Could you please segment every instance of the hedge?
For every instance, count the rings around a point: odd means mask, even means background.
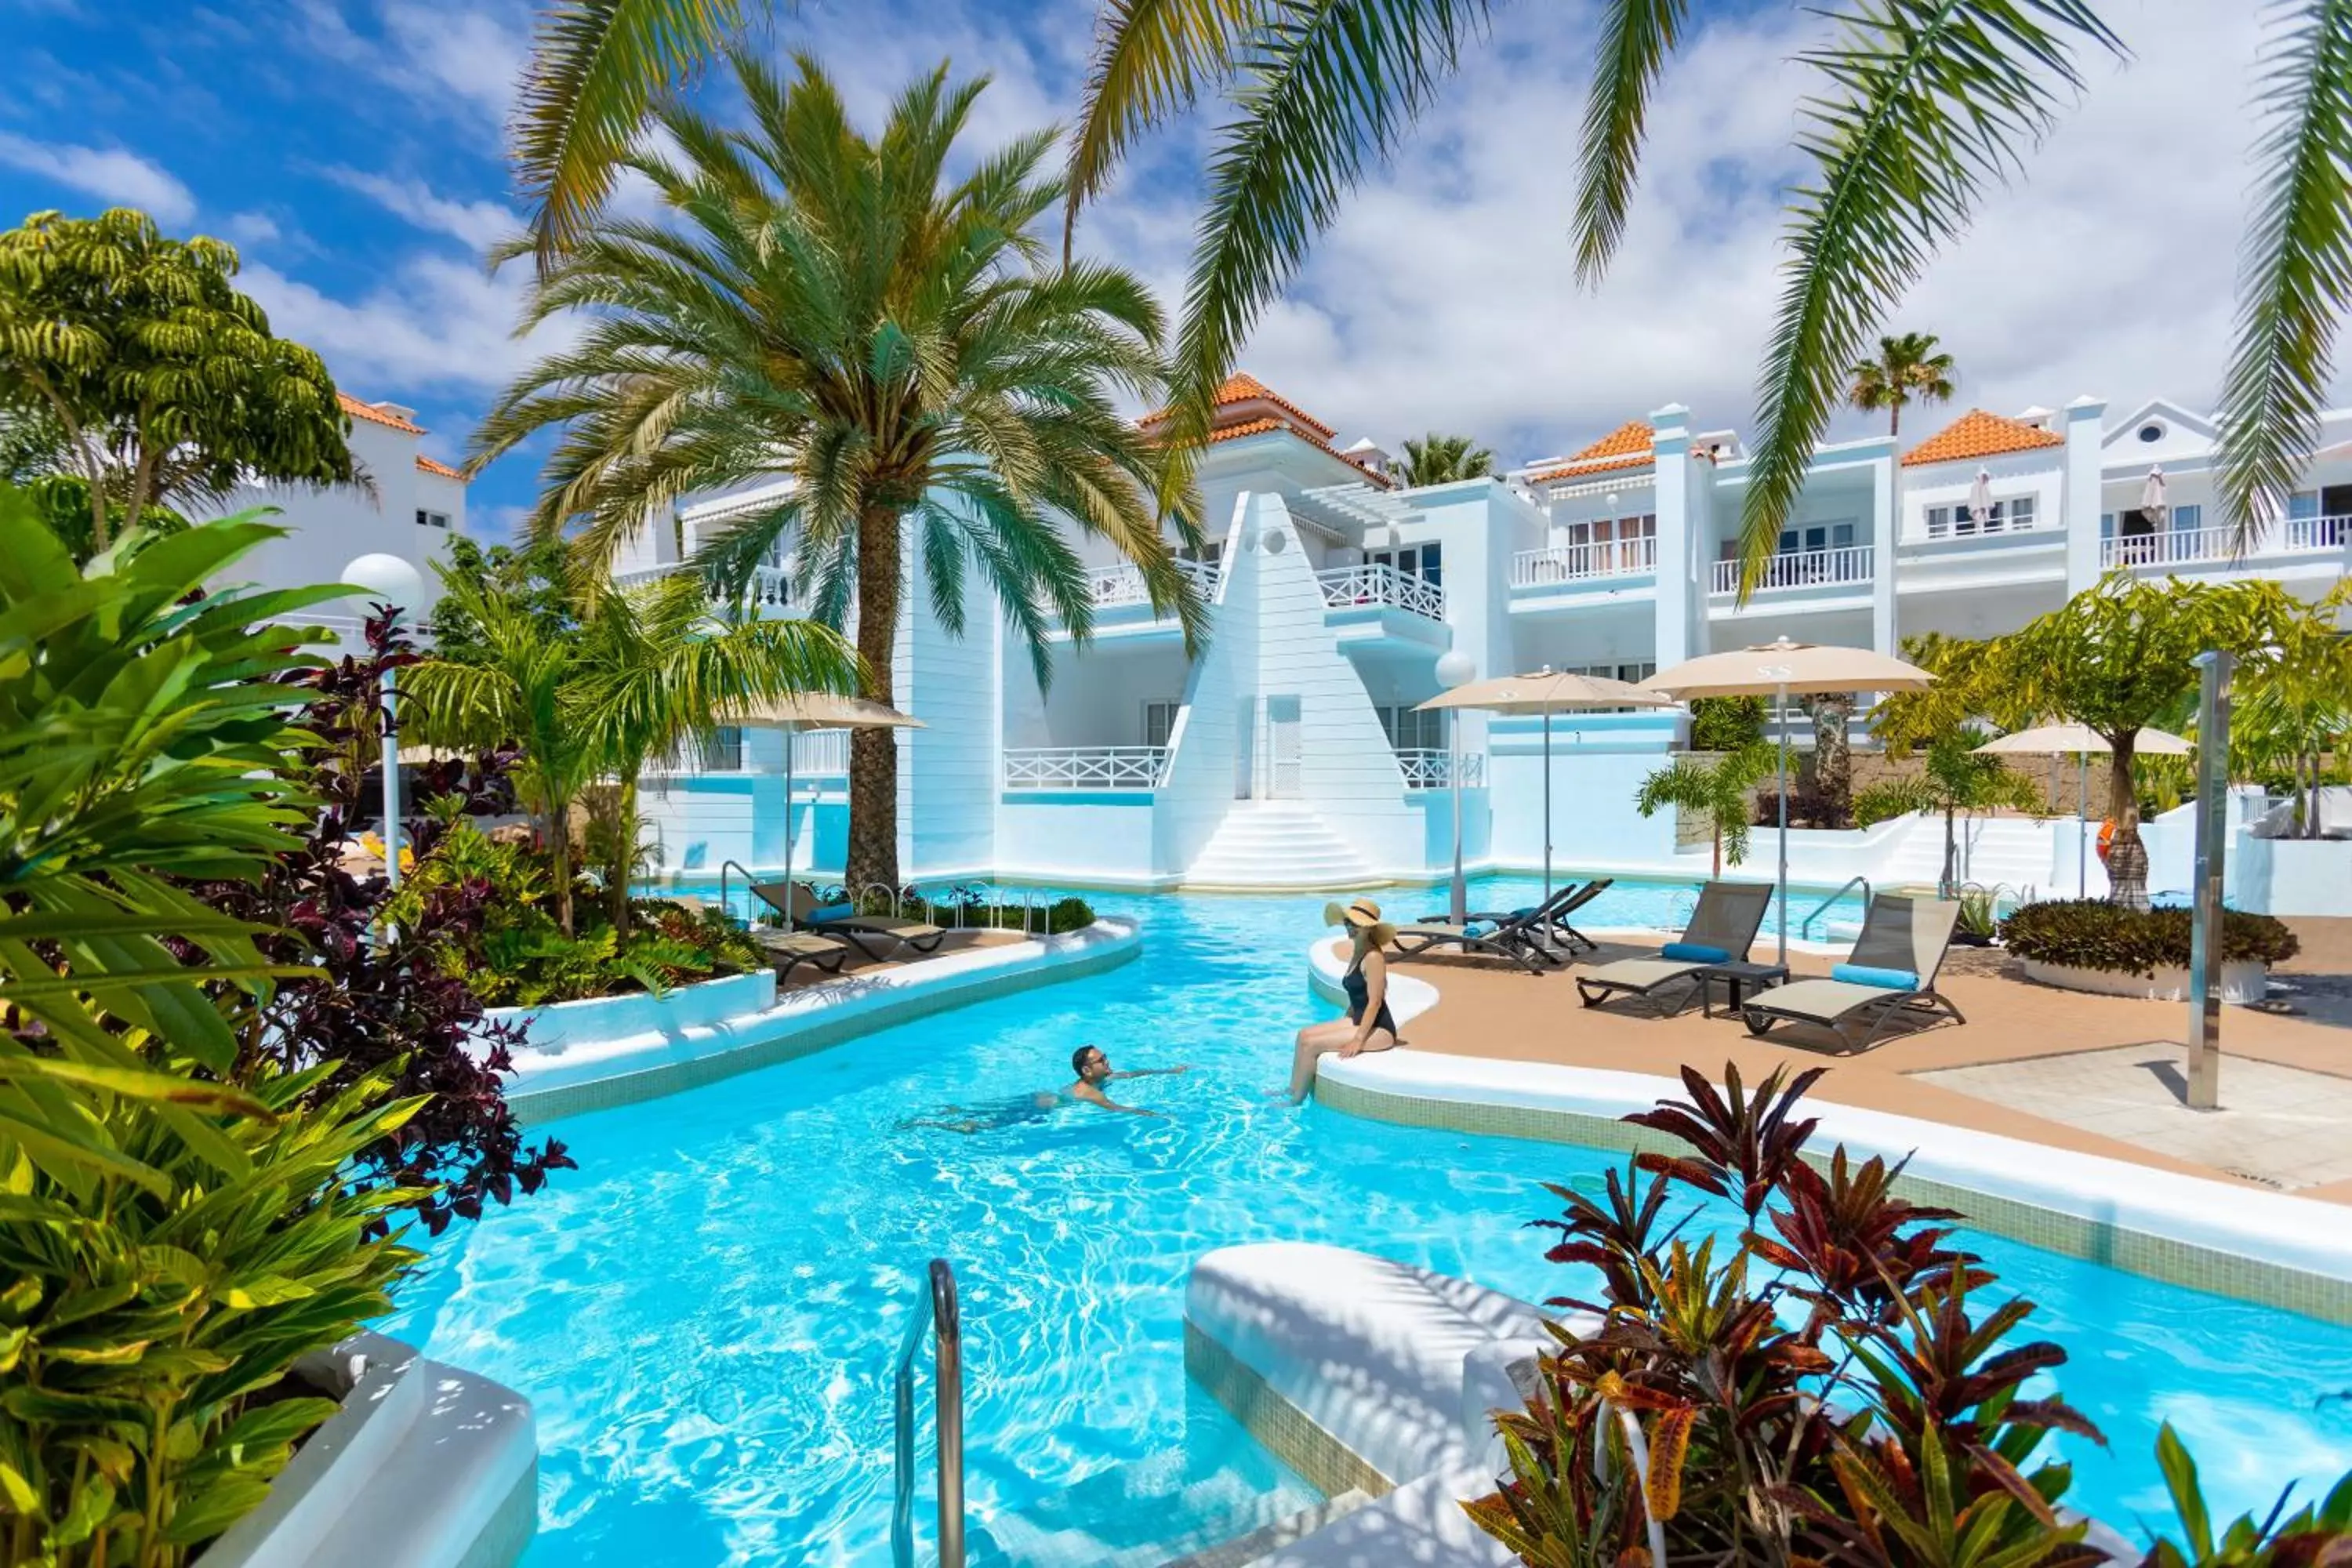
[[[2005,947],[2021,957],[2071,967],[2147,975],[2160,968],[2186,968],[2190,961],[2192,912],[2184,909],[2161,909],[2142,912],[2102,900],[2055,900],[2027,904],[2000,921],[2000,933]],[[2294,957],[2299,951],[2299,940],[2283,921],[2266,915],[2225,910],[2223,924],[2223,955],[2225,962],[2258,961],[2269,965]]]

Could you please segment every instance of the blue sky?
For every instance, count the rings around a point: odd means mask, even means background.
[[[1811,84],[1795,58],[1823,25],[1794,6],[1748,3],[1710,12],[1661,93],[1647,175],[1618,267],[1597,292],[1574,286],[1564,240],[1590,4],[1510,5],[1397,161],[1356,197],[1286,300],[1265,317],[1244,364],[1343,430],[1386,443],[1433,426],[1473,430],[1512,462],[1570,447],[1670,400],[1690,405],[1703,426],[1744,426],[1776,282],[1779,191],[1800,169],[1788,150],[1795,101]],[[319,348],[347,390],[415,405],[436,455],[454,458],[493,392],[532,352],[509,335],[523,272],[487,276],[478,256],[517,221],[499,133],[532,22],[528,0],[261,0],[208,7],[147,0],[0,0],[11,68],[0,88],[0,213],[142,205],[174,232],[210,232],[236,242],[277,330]],[[1890,325],[1937,331],[1961,362],[1962,403],[2007,412],[2092,392],[2125,410],[2151,395],[2209,403],[2224,355],[2259,23],[2248,8],[2196,0],[2105,0],[2101,9],[2134,47],[2129,67],[2093,62],[2090,92],[2014,188],[1998,193]],[[775,47],[812,49],[869,113],[910,76],[940,61],[995,77],[977,126],[987,142],[1070,115],[1092,30],[1093,0],[809,0],[766,30]],[[1172,300],[1180,287],[1206,121],[1163,136],[1088,223],[1090,246],[1139,268]],[[478,480],[470,507],[477,532],[499,532],[530,495],[535,464],[526,452]]]

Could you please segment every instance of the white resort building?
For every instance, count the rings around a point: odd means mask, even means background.
[[[964,638],[950,638],[916,584],[897,647],[897,701],[925,726],[900,735],[901,865],[910,880],[992,879],[1127,888],[1314,889],[1429,881],[1452,865],[1455,798],[1471,869],[1534,868],[1543,860],[1542,720],[1465,713],[1453,729],[1416,706],[1438,693],[1440,657],[1459,651],[1480,677],[1553,668],[1634,679],[1697,654],[1786,637],[1898,651],[1899,638],[1929,631],[1972,638],[2011,631],[2119,567],[2156,577],[2267,576],[2316,597],[2344,575],[2352,553],[2352,410],[2330,415],[2309,480],[2241,559],[2211,496],[2212,421],[2160,401],[2116,418],[2095,398],[2007,416],[1971,409],[1906,450],[1890,436],[1823,445],[1759,588],[1739,604],[1733,559],[1749,459],[1734,430],[1705,427],[1679,405],[1633,419],[1580,449],[1493,478],[1405,489],[1370,440],[1341,449],[1333,428],[1245,374],[1228,381],[1201,476],[1209,542],[1190,569],[1213,607],[1206,643],[1190,658],[1175,621],[1154,614],[1137,570],[1097,552],[1095,637],[1082,648],[1059,641],[1047,687],[1003,619],[973,611]],[[689,880],[783,865],[839,874],[846,836],[845,734],[796,736],[788,803],[782,734],[722,731],[698,755],[647,779],[647,816],[665,873]],[[1644,820],[1631,804],[1640,780],[1688,738],[1685,715],[1664,710],[1558,714],[1550,721],[1552,863],[1564,870],[1689,877],[1706,867],[1705,844],[1681,846],[1671,812]],[[464,518],[463,484],[416,452],[409,411],[352,401],[355,435],[382,499],[299,497],[286,503],[307,525],[272,581],[330,579],[362,549],[390,549],[425,565]],[[1863,831],[1792,833],[1799,880],[1934,880],[1942,861],[1942,824],[1910,818]],[[2081,856],[2073,821],[1978,823],[1968,847],[1974,879],[2074,894]],[[614,563],[623,579],[686,569],[704,536],[778,496],[772,484],[690,504]],[[2185,818],[2151,825],[2156,888],[2185,886],[2190,831]],[[752,585],[763,613],[795,614],[790,554],[782,552]],[[1746,870],[1769,875],[1770,850],[1760,845]],[[355,512],[315,525],[322,504]]]

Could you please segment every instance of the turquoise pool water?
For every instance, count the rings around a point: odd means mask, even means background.
[[[1274,1104],[1294,1027],[1323,1011],[1306,991],[1300,963],[1322,900],[1102,896],[1098,906],[1144,920],[1144,957],[1109,973],[894,1028],[803,1060],[649,1104],[571,1119],[559,1131],[583,1163],[541,1195],[446,1238],[392,1329],[527,1393],[538,1406],[542,1448],[541,1526],[529,1564],[887,1563],[892,1355],[928,1257],[951,1258],[964,1292],[974,1563],[1156,1561],[1146,1546],[1245,1524],[1311,1497],[1186,1386],[1180,1347],[1182,1280],[1193,1256],[1226,1242],[1304,1237],[1362,1247],[1538,1299],[1570,1283],[1523,1222],[1553,1211],[1540,1181],[1597,1182],[1611,1157],[1574,1149],[1404,1129]],[[2140,1279],[1990,1237],[1978,1238],[2006,1286],[2042,1303],[2031,1326],[2073,1352],[2060,1383],[2114,1439],[2109,1452],[2078,1444],[2076,1500],[2123,1526],[2164,1513],[2151,1437],[2168,1415],[2189,1436],[2221,1508],[2265,1508],[2285,1479],[2316,1481],[2352,1467],[2352,1331]],[[971,1135],[898,1124],[949,1104],[984,1107],[1066,1081],[1072,1048],[1099,1041],[1120,1068],[1192,1063],[1192,1073],[1118,1085],[1119,1093],[1171,1113],[1166,1123],[1071,1110]],[[1486,883],[1478,902],[1517,902],[1522,886]]]

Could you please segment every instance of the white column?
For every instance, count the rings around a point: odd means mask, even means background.
[[[1653,412],[1657,568],[1654,607],[1654,660],[1662,670],[1693,657],[1693,611],[1697,576],[1706,567],[1697,558],[1704,545],[1704,530],[1697,525],[1693,466],[1688,458],[1690,441],[1689,411],[1682,405],[1672,404]]]
[[[2095,585],[2101,574],[2100,557],[2101,474],[2104,401],[2085,395],[2070,402],[2063,410],[2065,436],[2063,524],[2065,530],[2066,587],[2069,597]]]
[[[1901,523],[1896,486],[1897,465],[1895,442],[1890,438],[1884,452],[1872,462],[1872,647],[1878,652],[1894,657],[1899,653],[1896,608],[1897,552]]]

